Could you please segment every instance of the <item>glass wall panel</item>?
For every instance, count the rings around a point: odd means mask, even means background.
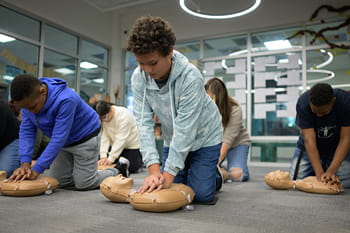
[[[15,40],[4,43],[0,43],[0,83],[5,83],[9,84],[15,76],[20,74],[27,73],[31,74],[35,76],[37,75],[38,65],[39,51],[39,47],[35,45],[18,40]]]
[[[247,58],[236,58],[234,59],[221,59],[213,61],[207,61],[202,63],[203,70],[202,70],[205,80],[205,82],[210,79],[214,77],[221,78],[219,79],[223,80],[227,88],[229,95],[239,102],[242,108],[243,119],[246,119],[246,109],[247,97],[246,93],[247,85]]]
[[[77,36],[65,32],[49,25],[45,25],[44,29],[45,37],[45,44],[52,47],[73,55],[77,55],[78,49],[77,51],[78,45],[78,40]]]
[[[214,57],[235,55],[242,54],[246,54],[247,52],[247,36],[245,35],[242,35],[238,36],[228,37],[212,39],[208,40],[204,40],[203,57],[206,58]]]
[[[29,17],[14,11],[2,6],[0,6],[0,28],[10,32],[16,33],[23,36],[36,41],[39,41],[40,35],[39,30],[40,32],[40,22]]]
[[[301,29],[299,28],[292,28],[288,29],[278,30],[273,31],[257,33],[253,33],[252,36],[252,52],[268,51],[285,49],[292,48],[301,48],[302,43],[301,42],[301,36],[297,36],[291,39],[287,40],[287,38],[293,35],[297,31]]]
[[[342,27],[337,30],[324,30],[323,35],[328,41],[332,43],[336,43],[349,42],[350,40],[350,30],[349,26],[346,26]],[[343,21],[337,21],[339,22],[323,23],[324,24],[309,25],[305,28],[308,30],[315,31],[313,32],[318,32],[327,28],[331,29],[337,27],[341,24],[345,22]],[[314,36],[307,33],[306,34],[306,41],[307,45],[315,45],[326,44],[326,42],[321,38],[317,39],[313,41],[314,37]]]
[[[43,76],[46,77],[57,77],[63,79],[67,81],[69,86],[70,87],[76,90],[76,69],[77,59],[64,55],[58,53],[50,50],[49,49],[45,49],[44,54],[44,63]]]
[[[251,135],[256,136],[293,136],[298,135],[299,132],[295,124],[295,117],[296,113],[295,108],[296,101],[301,91],[300,86],[302,86],[301,79],[301,67],[302,63],[301,58],[301,53],[286,53],[264,56],[253,57],[251,62],[252,66],[252,93],[252,130]]]
[[[89,102],[90,98],[94,97],[95,99],[100,100],[105,99],[105,98],[107,94],[106,90],[107,82],[107,69],[102,68],[96,65],[93,67],[88,68],[87,66],[83,65],[85,63],[81,61],[80,66],[80,96],[87,102]]]
[[[350,90],[350,73],[349,69],[350,59],[350,50],[338,49],[334,49],[324,48],[326,49],[308,50],[307,53],[307,85],[311,86],[317,82],[326,82],[332,85],[332,86],[339,87],[346,90]]]
[[[198,60],[200,57],[200,43],[199,41],[196,41],[192,42],[176,44],[175,46],[175,49],[180,52],[184,55],[190,60]]]
[[[103,47],[100,45],[91,42],[86,40],[82,40],[81,53],[82,58],[92,62],[106,66],[107,66],[108,62],[108,52],[107,48]]]
[[[296,143],[292,142],[285,142],[272,141],[268,142],[253,142],[251,148],[251,161],[254,162],[273,162],[290,163],[294,153],[296,145]]]

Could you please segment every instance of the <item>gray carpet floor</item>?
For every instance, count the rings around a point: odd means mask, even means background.
[[[83,192],[59,189],[51,195],[43,195],[32,197],[14,197],[0,196],[0,233],[118,233],[162,233],[166,232],[173,233],[190,233],[195,232],[212,233],[216,232],[221,233],[278,233],[282,232],[291,233],[341,233],[350,232],[350,188],[338,195],[311,194],[295,190],[273,190],[264,183],[263,178],[266,173],[277,169],[266,167],[250,167],[251,177],[250,181],[242,183],[225,183],[222,189],[218,194],[219,199],[216,205],[194,205],[194,210],[186,211],[182,209],[167,213],[151,213],[135,210],[128,204],[113,203],[104,197],[100,190],[87,191]],[[131,175],[134,180],[134,188],[139,187],[147,173],[143,172]]]

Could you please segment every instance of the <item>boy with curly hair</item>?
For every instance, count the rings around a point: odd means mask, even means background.
[[[221,116],[215,104],[205,92],[203,77],[197,68],[189,62],[186,57],[174,49],[176,37],[169,23],[160,17],[148,16],[143,16],[136,21],[130,34],[128,40],[127,50],[133,52],[139,65],[135,70],[132,76],[132,90],[134,98],[134,112],[137,120],[139,132],[140,148],[144,161],[149,173],[138,192],[149,192],[153,190],[167,188],[173,183],[183,183],[191,187],[195,193],[195,201],[210,204],[214,204],[216,200],[215,193],[221,186],[222,179],[218,172],[217,165],[220,152],[223,131],[221,123]],[[153,117],[155,113],[161,123],[164,145],[161,168],[155,141]]]

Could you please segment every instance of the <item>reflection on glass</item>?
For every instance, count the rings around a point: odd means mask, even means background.
[[[105,48],[97,44],[84,40],[82,40],[81,52],[81,56],[85,59],[105,66],[108,64],[108,52],[107,48]]]
[[[265,32],[257,33],[253,33],[252,36],[252,52],[267,51],[272,49],[268,47],[267,47],[266,43],[271,44],[275,50],[282,49],[284,49],[292,47],[297,48],[301,48],[301,37],[299,36],[293,38],[289,40],[285,39],[293,35],[296,31],[301,30],[298,28],[291,28],[289,29],[280,30]]]
[[[246,75],[247,69],[246,58],[237,58],[235,59],[226,59],[223,64],[223,60],[219,59],[218,60],[202,62],[201,65],[203,68],[202,72],[205,79],[205,82],[213,77],[217,77],[221,79],[225,83],[229,95],[239,102],[242,108],[243,119],[246,119],[246,109],[247,97],[246,93],[247,85],[247,80]],[[246,122],[243,123],[246,125]]]
[[[301,66],[302,64],[300,52],[295,52],[291,53],[284,53],[265,56],[252,57],[252,84],[254,88],[252,92],[252,136],[296,136],[299,132],[295,124],[295,107],[296,101],[302,91],[299,87],[301,86]]]
[[[104,99],[107,94],[106,90],[107,82],[106,84],[107,78],[107,69],[101,68],[102,67],[90,68],[82,68],[81,66],[80,73],[80,96],[87,102],[91,104],[95,101],[98,100]]]
[[[199,59],[200,55],[200,43],[199,41],[195,41],[193,42],[177,44],[175,45],[175,49],[180,52],[184,55],[190,60],[195,60]]]
[[[64,55],[55,52],[48,49],[45,49],[44,56],[44,63],[43,76],[46,77],[57,77],[65,80],[68,82],[68,86],[74,89],[76,89],[76,69],[77,59]]]
[[[225,56],[239,55],[235,53],[243,54],[247,52],[247,36],[245,35],[240,35],[242,36],[238,36],[219,38],[207,40],[204,40],[204,44],[203,55],[206,58],[224,56]]]
[[[342,88],[350,88],[350,74],[349,70],[350,58],[350,51],[342,49],[332,49],[326,48],[328,49],[307,50],[307,82],[308,86],[312,86],[316,82],[326,82],[334,86]]]
[[[45,25],[44,29],[45,37],[45,44],[73,55],[77,55],[77,44],[78,40],[77,37],[49,25]]]
[[[349,32],[349,28],[345,26],[346,27],[342,27],[337,30],[328,30],[323,33],[323,34],[327,39],[329,42],[334,43],[348,42],[350,39]],[[310,25],[306,27],[306,30],[309,30],[317,32],[323,29],[327,28],[336,27],[345,22],[341,21],[337,21],[339,22],[326,23],[320,24]],[[306,44],[308,45],[314,45],[325,44],[324,40],[320,38],[315,40],[312,44],[311,43],[314,38],[311,34],[306,34]]]
[[[39,47],[19,40],[15,40],[4,43],[0,43],[0,83],[10,83],[14,77],[20,74],[27,73],[31,74],[35,76],[37,75],[39,51]]]
[[[31,39],[37,41],[39,41],[40,36],[39,32],[40,28],[40,22],[29,17],[21,14],[2,6],[0,6],[0,28],[10,32],[13,32]]]

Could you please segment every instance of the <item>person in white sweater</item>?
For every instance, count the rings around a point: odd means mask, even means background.
[[[227,158],[227,168],[229,177],[231,181],[247,181],[249,178],[249,171],[247,165],[248,154],[251,141],[247,131],[242,122],[242,110],[238,102],[228,95],[227,89],[223,81],[217,78],[213,78],[208,80],[205,86],[207,93],[216,104],[222,116],[222,122],[224,129],[223,141],[222,143],[218,165],[221,165],[225,158]]]
[[[100,160],[98,161],[98,165],[110,165],[117,162],[122,156],[130,161],[129,171],[131,173],[136,173],[142,166],[142,157],[139,148],[138,134],[136,122],[134,116],[124,107],[115,105],[105,101],[100,101],[95,104],[94,108],[100,117],[102,124],[102,132],[100,150]]]

